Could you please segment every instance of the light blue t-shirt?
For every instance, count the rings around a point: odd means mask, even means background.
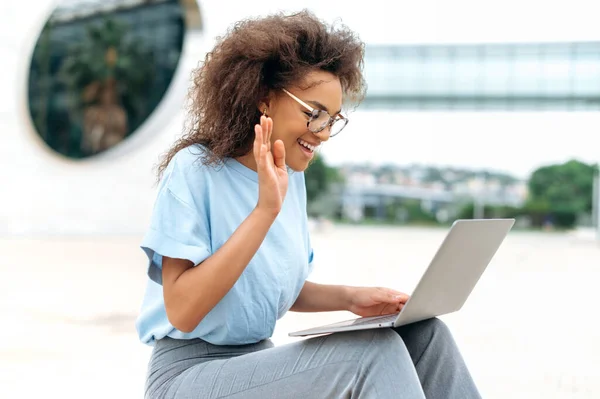
[[[204,149],[197,144],[179,151],[167,167],[161,180],[149,227],[141,245],[149,259],[147,287],[136,326],[140,340],[149,345],[166,336],[182,339],[199,338],[216,345],[235,345],[253,343],[271,337],[277,319],[281,318],[294,303],[312,267],[312,254],[307,223],[304,173],[289,171],[289,187],[280,212],[259,249],[233,287],[217,305],[206,315],[192,333],[184,333],[174,328],[168,321],[165,309],[161,274],[162,256],[187,259],[197,266],[222,246],[256,206],[258,197],[258,174],[233,159],[227,159],[223,165],[209,167],[202,164],[200,159]]]

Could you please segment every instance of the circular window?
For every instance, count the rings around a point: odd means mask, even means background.
[[[186,29],[200,29],[199,11],[195,0],[66,0],[56,7],[43,27],[33,51],[28,78],[28,101],[31,118],[37,132],[48,146],[58,153],[76,159],[92,156],[119,144],[134,132],[151,114],[160,102],[173,78],[180,59]]]

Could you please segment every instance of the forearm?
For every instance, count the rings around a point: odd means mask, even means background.
[[[227,293],[233,286],[258,250],[274,220],[275,216],[255,209],[241,224],[227,241],[212,255],[196,267],[191,267],[186,270],[171,284],[170,289],[165,298],[165,305],[170,312],[169,319],[178,323],[177,328],[183,331],[192,331],[204,317]]]
[[[350,305],[350,287],[338,285],[324,285],[306,281],[296,301],[290,310],[298,312],[318,312],[333,311],[348,310]]]

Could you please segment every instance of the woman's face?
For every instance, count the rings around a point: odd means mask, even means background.
[[[268,116],[272,118],[273,122],[272,142],[279,139],[283,141],[286,152],[286,163],[293,171],[304,171],[308,166],[320,144],[329,139],[330,131],[330,126],[316,134],[307,129],[310,111],[284,91],[273,93],[269,104],[261,103],[261,113],[266,106]],[[323,71],[309,72],[300,87],[288,87],[287,91],[314,109],[324,110],[333,118],[340,113],[342,104],[342,88],[339,79],[333,74]]]

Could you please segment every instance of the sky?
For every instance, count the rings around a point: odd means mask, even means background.
[[[343,0],[283,0],[260,2],[247,2],[243,0],[229,0],[226,14],[221,10],[222,3],[200,0],[201,10],[217,20],[207,22],[207,27],[213,26],[217,34],[221,34],[223,26],[248,16],[263,15],[278,10],[295,10],[306,8],[313,10],[319,17],[329,21],[341,21],[357,32],[361,39],[368,43],[478,42],[581,40],[600,40],[600,30],[598,26],[600,3],[596,0],[421,0],[370,0],[362,3]]]

